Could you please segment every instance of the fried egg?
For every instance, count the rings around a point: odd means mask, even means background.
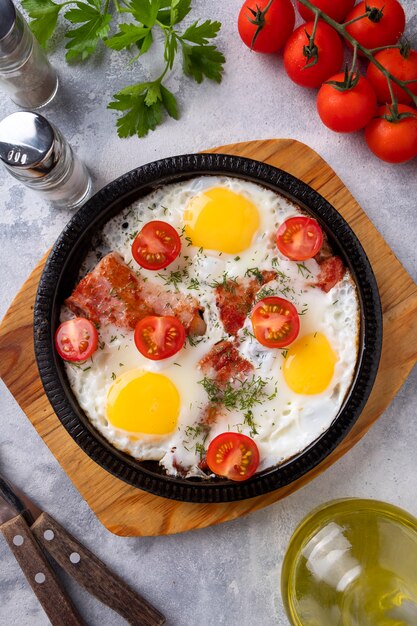
[[[81,277],[95,266],[99,258],[110,251],[117,251],[127,263],[144,277],[172,291],[195,297],[203,309],[207,329],[205,335],[190,341],[175,356],[159,361],[148,360],[136,350],[133,332],[108,324],[99,327],[100,349],[84,364],[65,363],[66,371],[75,396],[93,425],[112,444],[137,459],[159,461],[169,475],[206,476],[198,466],[211,440],[219,434],[229,430],[246,434],[254,439],[260,451],[260,470],[279,464],[301,452],[327,430],[339,413],[354,378],[358,351],[359,307],[355,284],[349,272],[327,293],[314,286],[321,268],[314,259],[299,263],[287,259],[276,249],[275,240],[276,229],[286,218],[305,213],[283,196],[254,183],[224,176],[200,176],[187,181],[161,187],[141,199],[109,221],[97,236],[81,270]],[[260,287],[255,299],[275,295],[293,302],[300,316],[300,331],[297,339],[286,349],[268,349],[255,340],[249,315],[237,335],[237,349],[254,367],[252,382],[259,401],[244,406],[222,407],[213,422],[203,428],[200,421],[209,404],[209,395],[199,363],[216,343],[228,338],[216,305],[215,286],[230,280],[253,276],[271,268],[277,272],[275,279]],[[156,272],[139,268],[132,257],[131,243],[143,225],[152,219],[169,222],[181,235],[182,247],[179,257],[166,269]],[[74,315],[62,306],[61,321]]]

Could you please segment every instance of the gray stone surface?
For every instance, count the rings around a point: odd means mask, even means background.
[[[0,383],[1,403],[0,469],[20,486],[127,581],[156,604],[167,616],[169,626],[238,626],[243,623],[267,626],[287,624],[280,596],[280,568],[288,541],[297,524],[311,509],[331,499],[347,496],[372,497],[392,502],[417,515],[417,501],[415,496],[417,432],[415,417],[417,398],[417,372],[416,368],[381,419],[352,451],[310,484],[283,501],[246,518],[212,528],[176,536],[152,538],[120,538],[112,535],[100,524],[29,423],[4,385]],[[198,87],[176,71],[169,84],[179,99],[182,114],[180,122],[170,120],[145,139],[119,140],[114,129],[115,115],[105,108],[113,93],[124,85],[154,74],[154,57],[132,67],[123,55],[102,50],[95,60],[82,66],[66,66],[57,36],[50,57],[60,73],[61,87],[56,100],[43,113],[59,126],[92,172],[95,190],[130,169],[160,157],[194,151],[225,143],[258,138],[293,137],[311,146],[330,163],[381,232],[415,281],[417,277],[416,162],[397,167],[381,163],[368,152],[360,133],[346,137],[333,134],[320,124],[315,109],[315,93],[298,88],[285,77],[280,57],[251,54],[238,39],[235,24],[241,0],[222,2],[194,0],[192,18],[217,17],[223,24],[219,42],[227,57],[225,77],[221,87],[207,82]],[[70,212],[54,210],[0,170],[0,252],[1,286],[0,317],[4,314],[20,286],[70,218]],[[0,625],[5,626],[43,626],[49,623],[4,542],[0,539]],[[124,622],[69,581],[68,586],[89,625],[115,626]],[[412,0],[404,0],[411,38],[417,43],[417,8]],[[0,93],[1,117],[16,110],[16,106]],[[400,356],[392,352],[393,363]]]

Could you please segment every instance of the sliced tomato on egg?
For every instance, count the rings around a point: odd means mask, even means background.
[[[181,247],[181,241],[178,233],[171,225],[165,222],[156,220],[147,223],[138,234],[134,240],[132,246],[132,255],[138,264],[145,269],[157,270],[165,268],[176,259],[179,254]]]
[[[91,321],[85,318],[79,317],[61,323],[55,334],[55,344],[57,352],[65,361],[78,362],[86,360],[94,353],[97,348],[98,342],[98,333],[96,328]]]
[[[172,316],[147,316],[138,322],[135,329],[134,340],[137,348],[142,355],[152,360],[159,360],[167,358],[174,355],[183,347],[186,337],[185,328],[178,319]]]
[[[234,481],[242,481],[251,477],[257,470],[259,463],[259,452],[255,441],[249,437],[243,434],[231,432],[224,432],[213,439],[209,445],[206,458],[207,464],[212,472],[216,474],[227,478]]]
[[[296,338],[299,332],[300,323],[298,314],[296,309],[292,303],[282,298],[272,296],[264,298],[258,302],[252,310],[251,314],[251,318],[254,334],[257,340],[263,345],[270,348],[281,348],[286,347],[292,343]]]
[[[287,219],[283,222],[278,229],[276,239],[277,246],[282,254],[291,260],[298,261],[304,261],[314,257],[319,251],[323,242],[323,233],[321,228],[317,222],[313,219],[305,216],[298,216]]]

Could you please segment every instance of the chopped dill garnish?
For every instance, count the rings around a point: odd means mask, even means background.
[[[234,261],[239,261],[241,257],[240,256],[236,256],[234,259]]]
[[[163,280],[165,285],[172,285],[177,289],[179,284],[189,277],[188,269],[184,268],[181,270],[172,271],[168,274],[163,274],[159,273],[156,275]]]
[[[303,308],[304,307],[301,312],[298,313],[299,316],[305,315],[308,311],[308,306],[307,304],[303,304]]]
[[[224,388],[220,387],[217,382],[212,379],[206,377],[199,382],[204,388],[211,403],[222,403],[227,410],[236,409],[243,411],[250,410],[254,405],[259,404],[270,397],[265,390],[268,382],[260,377],[254,377],[250,380],[228,382]]]
[[[116,379],[116,375],[113,371],[111,375],[112,380],[115,380]]]
[[[117,336],[115,335],[113,336],[111,336],[110,341],[110,343],[114,342],[117,338]]]
[[[271,287],[264,286],[259,292],[258,292],[255,299],[255,303],[259,302],[262,299],[271,296],[275,295],[276,291],[276,290]]]
[[[161,205],[161,208],[163,209],[163,213],[165,216],[168,210],[168,207]]]
[[[281,351],[281,353],[284,359],[285,358],[286,358],[288,353],[288,349],[285,349]]]
[[[206,451],[205,446],[201,443],[197,442],[195,445],[195,450],[196,454],[199,454],[201,460],[205,457],[206,453]]]
[[[200,283],[198,279],[196,278],[192,278],[187,288],[189,290],[194,290],[192,289],[198,290],[200,287]]]
[[[190,346],[195,347],[205,339],[203,335],[201,338],[197,339],[189,334],[188,336],[187,334],[187,338],[189,342]]]
[[[302,275],[303,278],[312,278],[312,275],[308,267],[303,263],[297,263],[297,265],[298,273]]]
[[[82,371],[86,372],[87,371],[91,369],[91,366],[89,366],[85,368],[84,367]]]
[[[135,239],[135,238],[137,235],[139,231],[137,230],[133,231],[129,236],[129,237],[131,240]]]
[[[189,247],[193,245],[192,242],[191,238],[187,236],[185,237],[185,241],[187,241],[187,247]]]
[[[264,279],[262,274],[258,268],[254,267],[246,270],[245,275],[245,276],[249,277],[253,277],[257,279],[260,284],[264,284]]]
[[[254,422],[252,410],[248,410],[248,411],[244,413],[244,424],[250,427],[250,437],[254,437],[253,436],[258,434],[257,427],[256,423]]]
[[[222,276],[222,281],[216,280],[212,282],[207,285],[212,288],[223,287],[226,291],[230,293],[234,293],[236,289],[237,282],[237,278],[229,276],[227,272],[224,272]]]

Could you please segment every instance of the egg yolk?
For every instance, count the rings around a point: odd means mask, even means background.
[[[228,189],[213,187],[192,198],[188,203],[184,213],[185,232],[195,246],[230,254],[235,254],[243,251],[250,246],[254,235],[259,227],[259,214],[255,205],[245,197]]]
[[[116,428],[136,433],[163,435],[172,432],[176,426],[180,408],[180,397],[177,389],[170,379],[161,374],[131,370],[116,378],[109,390],[107,398],[107,417],[110,424]]]
[[[292,344],[289,349],[284,362],[283,371],[284,378],[290,389],[299,394],[318,394],[324,391],[331,382],[337,357],[325,335],[318,332],[313,334],[308,334],[302,337]]]

